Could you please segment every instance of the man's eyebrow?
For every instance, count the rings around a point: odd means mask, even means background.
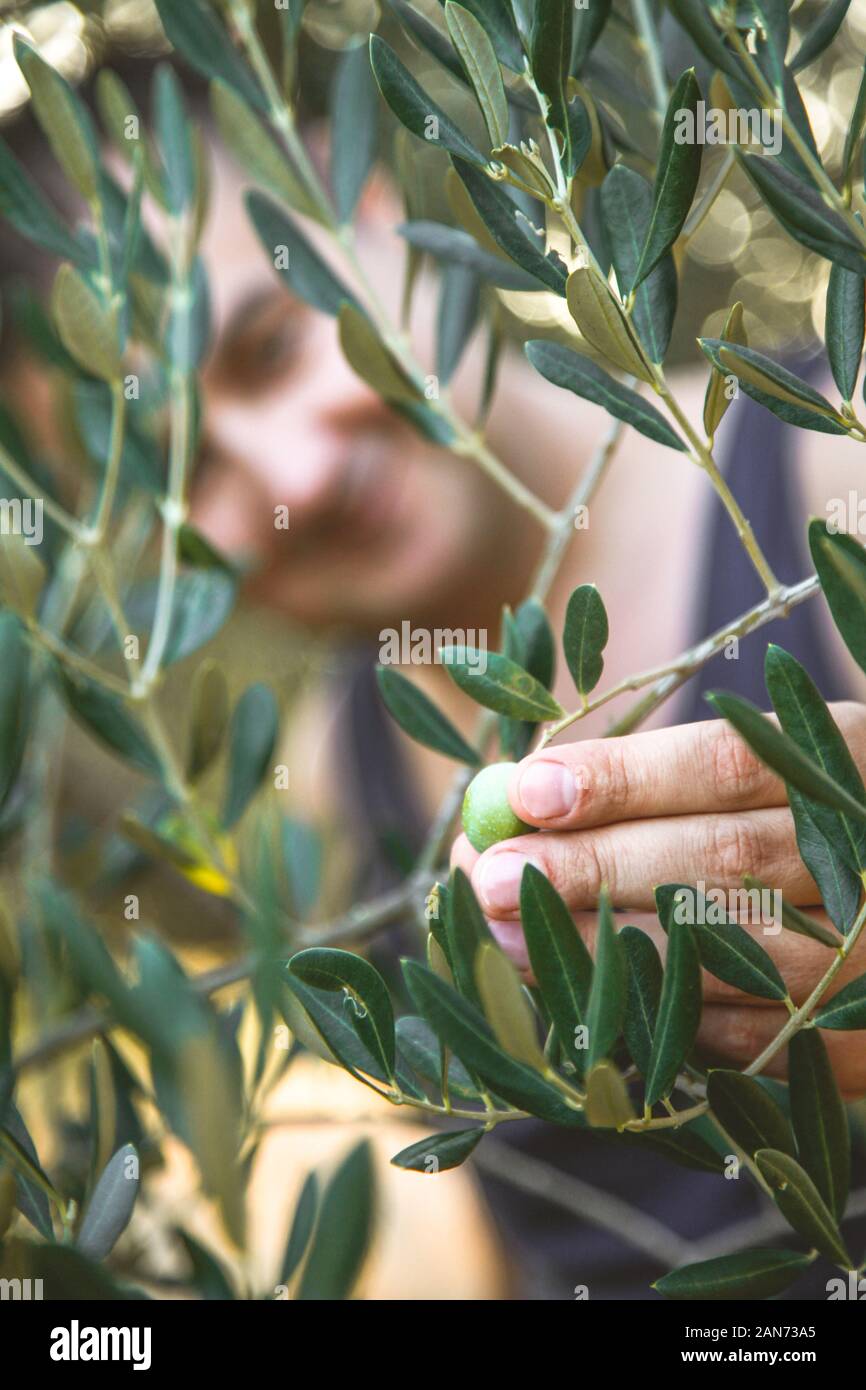
[[[227,319],[222,332],[224,338],[238,337],[253,323],[262,311],[273,306],[275,297],[273,289],[263,287],[247,293],[232,310]],[[287,296],[282,296],[285,301],[286,313],[290,312],[292,305]]]

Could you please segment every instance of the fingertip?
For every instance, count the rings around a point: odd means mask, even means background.
[[[531,824],[545,826],[571,820],[577,810],[582,789],[580,776],[566,761],[546,755],[531,757],[517,766],[509,785],[509,798],[512,808],[521,819]]]

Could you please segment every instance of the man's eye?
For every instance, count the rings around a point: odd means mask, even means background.
[[[251,394],[268,386],[275,378],[291,370],[298,356],[303,330],[302,321],[290,315],[282,314],[279,319],[269,314],[266,320],[233,335],[223,343],[219,358],[219,375],[223,378],[228,389]]]

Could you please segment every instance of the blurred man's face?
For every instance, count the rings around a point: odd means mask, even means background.
[[[203,246],[214,304],[215,346],[204,375],[204,452],[193,495],[192,521],[230,555],[252,561],[254,595],[307,623],[375,629],[390,617],[446,612],[457,599],[470,604],[481,575],[499,572],[503,562],[503,525],[511,524],[510,510],[472,465],[428,444],[363,384],[342,358],[335,323],[289,295],[280,282],[247,217],[242,198],[243,187],[232,166],[215,155],[213,203]],[[390,230],[401,215],[382,192],[369,198],[360,233],[360,256],[396,322],[402,285],[403,243]],[[288,507],[289,530],[274,524]]]

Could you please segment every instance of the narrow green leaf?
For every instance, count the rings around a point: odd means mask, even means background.
[[[519,32],[513,14],[511,0],[465,0],[465,6],[484,27],[501,62],[516,73],[522,73],[524,68],[524,55]]]
[[[4,804],[14,785],[21,767],[30,720],[30,656],[24,628],[16,616],[8,612],[0,612],[0,807]]]
[[[210,104],[221,138],[246,175],[300,214],[313,218],[319,216],[317,208],[260,119],[235,89],[223,81],[217,80],[210,87]]]
[[[781,226],[792,238],[823,257],[862,275],[866,272],[866,257],[857,239],[844,219],[824,202],[822,195],[811,185],[785,167],[778,157],[738,154],[738,160],[764,201],[775,214]]]
[[[574,9],[573,0],[547,0],[535,6],[530,42],[530,64],[534,81],[548,103],[547,123],[561,132],[567,142],[569,132],[566,90],[572,51],[572,24]]]
[[[727,390],[727,377],[715,366],[710,374],[705,397],[703,419],[705,432],[711,440],[714,436],[731,403],[731,398]],[[737,301],[730,310],[723,329],[721,341],[747,347],[747,340],[743,322],[743,302]]]
[[[417,1009],[428,1021],[442,1041],[497,1094],[516,1107],[556,1124],[579,1126],[581,1122],[579,1113],[567,1105],[561,1094],[534,1071],[502,1053],[486,1022],[477,1010],[425,967],[413,961],[404,961],[403,968],[409,992]]]
[[[852,165],[866,122],[866,62],[864,62],[857,95],[849,124],[846,133],[842,159],[842,170],[844,181],[848,184],[852,176]]]
[[[700,177],[702,146],[696,142],[690,143],[681,139],[683,117],[689,113],[696,122],[701,93],[692,68],[683,73],[673,90],[665,117],[657,163],[657,172],[653,192],[653,208],[633,284],[623,287],[624,291],[635,289],[646,278],[677,240],[688,215]]]
[[[839,265],[833,265],[830,272],[826,302],[825,339],[829,359],[834,379],[844,401],[851,403],[858,377],[866,332],[866,282],[862,276]]]
[[[551,383],[603,407],[611,415],[624,421],[655,442],[684,452],[686,447],[658,410],[634,392],[617,381],[600,367],[573,350],[549,340],[541,339],[526,343],[525,353],[533,367]]]
[[[80,1253],[95,1260],[102,1260],[109,1254],[131,1218],[139,1187],[139,1160],[134,1145],[126,1144],[114,1154],[101,1174],[88,1203],[75,1244]]]
[[[438,1089],[441,1081],[442,1067],[441,1060],[442,1050],[438,1039],[427,1021],[414,1015],[407,1015],[398,1019],[396,1025],[397,1044],[399,1053],[422,1079],[430,1083]],[[449,1096],[481,1104],[477,1087],[458,1058],[449,1055],[447,1079]]]
[[[540,288],[536,278],[518,267],[484,250],[468,232],[439,223],[421,220],[402,225],[396,229],[410,245],[428,253],[447,264],[456,265],[470,269],[486,282],[505,289],[535,292]]]
[[[668,936],[667,956],[650,1061],[646,1078],[645,1101],[649,1107],[669,1093],[675,1082],[681,1066],[694,1043],[701,1017],[702,1003],[700,960],[693,932],[688,924],[676,921],[669,905],[659,900],[659,914]]]
[[[598,928],[595,961],[586,1013],[586,1027],[588,1039],[585,1062],[587,1070],[606,1057],[612,1050],[621,1031],[626,1003],[627,982],[625,957],[615,929],[613,915],[608,894],[604,891],[599,902]]]
[[[782,729],[830,777],[859,803],[866,803],[866,788],[846,743],[827,706],[807,672],[794,657],[772,643],[767,650],[765,662],[766,685]],[[866,871],[866,825],[806,798],[805,807],[811,820],[828,842],[834,853],[839,854],[859,875]],[[796,802],[793,808],[796,822],[798,809]]]
[[[463,738],[447,718],[441,713],[427,696],[397,671],[391,668],[379,666],[377,670],[377,680],[381,696],[387,708],[400,727],[415,740],[447,756],[474,766],[479,764],[479,754]]]
[[[814,1015],[814,1020],[818,1027],[836,1031],[858,1030],[866,1028],[866,974],[848,984],[829,1001],[821,1006]]]
[[[311,1248],[304,1267],[296,1297],[300,1301],[338,1301],[349,1297],[361,1271],[372,1235],[375,1209],[375,1186],[371,1147],[365,1139],[350,1151],[337,1170],[323,1192]]]
[[[364,45],[348,49],[340,59],[334,84],[331,108],[331,182],[337,216],[341,224],[350,223],[376,157],[378,134],[378,94],[371,69],[369,54]]]
[[[268,108],[264,93],[212,8],[205,0],[155,0],[156,8],[167,38],[172,46],[179,51],[190,66],[209,80],[220,79],[236,90],[247,102],[265,113]]]
[[[196,781],[210,766],[222,747],[229,721],[229,694],[227,681],[223,670],[212,661],[204,661],[195,671],[190,698],[188,776],[191,781]]]
[[[265,777],[277,739],[279,717],[275,697],[267,686],[259,683],[249,686],[239,700],[232,715],[230,730],[229,766],[222,820],[223,828],[230,829],[237,823]]]
[[[469,1158],[484,1134],[484,1127],[479,1125],[475,1128],[440,1134],[418,1141],[400,1152],[391,1159],[392,1165],[406,1170],[432,1174],[451,1170],[460,1166]]]
[[[810,551],[827,601],[835,623],[849,651],[862,670],[866,673],[866,550],[855,538],[844,533],[831,531],[825,522],[815,519],[810,523],[809,532]]]
[[[599,39],[612,11],[612,0],[594,0],[591,4],[575,9],[573,20],[573,37],[570,70],[573,75],[579,76],[590,53]]]
[[[304,1182],[294,1212],[288,1236],[280,1274],[280,1283],[284,1285],[288,1284],[297,1270],[308,1248],[314,1227],[319,1197],[317,1175],[310,1171]]]
[[[603,601],[595,585],[585,583],[574,590],[568,601],[562,642],[565,659],[579,694],[585,698],[600,681],[604,665],[603,653],[609,638],[608,618]]]
[[[64,264],[59,269],[52,292],[52,310],[60,338],[69,353],[84,370],[107,381],[115,381],[123,371],[116,320],[89,286],[81,274],[70,265]]]
[[[54,256],[66,259],[85,269],[94,259],[83,243],[77,241],[11,152],[5,142],[0,139],[0,214],[20,234]]]
[[[154,81],[154,128],[165,174],[165,184],[168,207],[173,214],[179,214],[189,207],[193,197],[196,178],[190,128],[179,82],[171,65],[164,63],[157,68]]]
[[[475,975],[484,1013],[500,1046],[509,1056],[542,1073],[547,1066],[538,1039],[535,1017],[525,995],[516,971],[502,950],[493,941],[481,944],[476,957]]]
[[[321,948],[308,948],[291,957],[288,968],[291,974],[312,988],[333,992],[346,990],[354,1003],[354,1017],[349,1013],[350,1022],[355,1025],[363,1043],[393,1080],[396,1060],[393,1010],[387,988],[377,970],[361,957],[346,951]]]
[[[162,765],[143,729],[117,696],[92,682],[76,674],[64,672],[58,667],[56,673],[64,696],[72,714],[92,735],[140,771],[152,776],[162,776]]]
[[[717,339],[698,339],[702,351],[714,367],[726,377],[733,375],[747,395],[788,423],[804,428],[832,434],[847,434],[848,426],[828,400],[803,381],[764,355],[748,347],[729,344]]]
[[[702,966],[717,978],[748,994],[761,998],[782,1001],[788,997],[788,990],[773,960],[748,931],[736,921],[732,920],[714,903],[708,901],[695,888],[685,885],[664,885],[656,890],[657,900],[665,911],[671,911],[676,920],[686,922],[692,927]],[[751,917],[757,916],[752,898],[745,904]]]
[[[442,663],[455,683],[479,704],[510,717],[536,722],[561,718],[565,712],[540,682],[515,663],[499,653],[481,652],[471,648],[456,646],[443,648],[441,652]]]
[[[813,1257],[783,1250],[762,1249],[736,1253],[685,1266],[666,1275],[654,1283],[653,1287],[666,1298],[684,1301],[770,1299],[785,1291],[813,1263]]]
[[[789,1045],[788,1054],[791,1115],[799,1161],[812,1179],[831,1212],[840,1222],[844,1214],[850,1184],[851,1144],[847,1115],[823,1040],[816,1029],[804,1029],[795,1034]]]
[[[755,1156],[755,1161],[762,1175],[772,1189],[777,1206],[792,1228],[829,1259],[845,1269],[852,1268],[852,1261],[846,1249],[836,1223],[809,1175],[790,1155],[770,1148],[759,1150]]]
[[[469,879],[462,869],[455,869],[451,879],[450,890],[446,897],[445,924],[449,958],[457,989],[480,1011],[482,1004],[476,981],[475,964],[481,946],[494,941]]]
[[[732,1140],[751,1158],[760,1149],[774,1149],[794,1157],[796,1150],[793,1133],[787,1117],[765,1087],[756,1080],[736,1071],[721,1069],[714,1069],[709,1072],[707,1083],[707,1096],[712,1111]]]
[[[567,300],[570,313],[585,340],[607,361],[624,371],[644,381],[651,381],[651,373],[636,342],[628,320],[609,287],[592,269],[578,266],[569,277],[567,287]]]
[[[519,218],[519,209],[506,192],[484,172],[462,159],[453,158],[454,167],[481,221],[496,245],[521,268],[559,296],[565,296],[568,274],[565,265],[555,254],[545,255],[537,238],[525,229]]]
[[[339,334],[342,351],[353,370],[386,401],[417,402],[421,393],[382,340],[367,315],[351,303],[342,303],[339,312]]]
[[[576,1068],[578,1075],[583,1075],[586,1050],[577,1046],[576,1028],[585,1023],[593,971],[592,959],[567,906],[548,878],[529,863],[523,873],[520,894],[521,919],[532,970],[556,1031],[556,1035],[565,1058]]]
[[[623,1076],[611,1060],[602,1060],[591,1067],[587,1077],[586,1092],[586,1116],[591,1127],[621,1130],[631,1121],[637,1118]]]
[[[644,932],[632,926],[626,926],[619,934],[627,965],[627,997],[623,1025],[623,1032],[630,1055],[643,1077],[649,1072],[663,981],[663,968],[659,954],[650,937]]]
[[[484,27],[472,13],[454,0],[446,0],[445,13],[448,29],[482,111],[492,147],[496,148],[507,143],[509,131],[509,114],[504,85],[496,53]]]
[[[832,0],[819,12],[804,34],[799,47],[790,64],[791,71],[795,73],[813,62],[831,45],[847,14],[852,0]]]
[[[246,194],[246,206],[259,238],[276,271],[292,293],[317,310],[336,318],[343,303],[357,304],[355,297],[333,272],[283,210],[257,191]]]
[[[409,72],[391,47],[378,35],[372,34],[370,41],[370,57],[374,74],[383,98],[401,123],[415,135],[475,164],[482,165],[486,162],[484,157],[453,121],[424,90]]]
[[[475,272],[464,266],[450,265],[445,268],[440,281],[440,295],[436,334],[436,374],[441,385],[449,384],[458,367],[472,337],[477,324],[481,301],[481,283]]]
[[[96,137],[87,111],[66,80],[19,35],[13,37],[15,56],[31,92],[35,114],[62,169],[84,199],[92,201],[96,198],[99,186],[99,164]]]
[[[782,896],[781,916],[777,918],[785,929],[819,942],[829,947],[838,949],[841,943],[837,934],[832,929],[825,926],[795,907]],[[746,875],[743,880],[747,889],[755,889],[760,893],[770,891],[765,883],[751,875]]]
[[[756,706],[738,696],[712,691],[706,699],[723,718],[727,719],[763,762],[806,796],[861,821],[866,820],[866,808],[827,775],[820,766],[806,756],[792,739],[772,725]]]
[[[620,289],[624,293],[633,284],[652,215],[653,198],[651,186],[637,173],[624,164],[618,162],[605,177],[600,194],[602,214],[609,239],[613,263]],[[663,362],[670,340],[677,304],[677,276],[672,254],[666,253],[636,291],[632,312],[632,320],[641,342],[654,364]]]

